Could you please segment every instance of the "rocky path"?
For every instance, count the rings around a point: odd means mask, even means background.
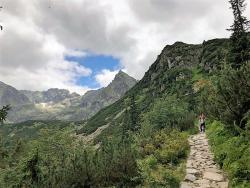
[[[205,134],[196,134],[198,135],[194,135],[189,138],[189,142],[191,149],[189,157],[187,161],[186,170],[186,175],[184,180],[181,184],[181,188],[228,188],[228,181],[221,170],[220,170],[216,164],[213,159],[213,154],[211,153],[210,148],[208,144],[208,141]]]

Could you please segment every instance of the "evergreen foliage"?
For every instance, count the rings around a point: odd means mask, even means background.
[[[233,10],[234,18],[234,22],[230,29],[227,30],[232,31],[232,34],[230,39],[231,41],[231,47],[228,59],[234,68],[238,68],[243,64],[250,60],[250,47],[249,40],[247,36],[247,32],[249,28],[250,21],[243,15],[245,8],[246,10],[246,5],[245,0],[230,0],[231,8]]]
[[[8,113],[8,112],[11,108],[10,105],[5,105],[7,106],[3,106],[1,110],[0,108],[0,124],[4,124],[2,123],[6,120]]]
[[[203,94],[203,99],[201,104],[206,112],[212,117],[217,120],[221,121],[236,134],[239,134],[246,130],[246,125],[247,121],[250,117],[249,118],[250,102],[250,63],[245,64],[240,69],[236,70],[228,66],[227,66],[215,76],[213,78],[213,85],[208,86],[205,90]]]
[[[239,187],[246,188],[250,187],[250,151],[250,147],[249,138],[250,140],[249,129],[248,132],[248,136],[243,134],[239,136],[235,136],[231,131],[227,129],[225,125],[220,122],[216,121],[209,125],[208,135],[215,157],[216,162],[226,171],[230,179],[230,183],[232,187]],[[250,121],[248,121],[248,127],[250,127]]]

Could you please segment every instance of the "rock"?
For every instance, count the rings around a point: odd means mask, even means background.
[[[218,182],[217,185],[218,183],[218,188],[228,188],[228,182]]]
[[[188,174],[185,176],[185,180],[193,182],[194,181],[197,179],[193,174]]]
[[[189,140],[191,150],[187,161],[186,170],[187,175],[185,177],[185,181],[181,183],[181,188],[228,188],[228,183],[226,178],[225,180],[222,172],[217,166],[213,159],[213,155],[210,150],[210,148],[207,141],[207,138],[203,135],[198,134],[198,135],[193,136]]]
[[[206,171],[203,176],[204,180],[205,179],[216,181],[223,181],[224,179],[224,177],[220,174],[214,172],[210,172]]]
[[[180,188],[192,188],[192,186],[191,186],[186,182],[182,182]]]
[[[192,160],[188,160],[186,166],[188,168],[192,168],[193,164],[192,166],[193,162]]]
[[[206,168],[205,171],[210,172],[219,173],[220,171],[218,169],[214,168]]]
[[[189,174],[199,174],[199,171],[195,169],[191,168],[187,168],[189,169],[186,169],[186,173]]]
[[[199,179],[201,180],[196,180],[194,183],[199,185],[199,187],[209,187],[210,181],[205,179]]]

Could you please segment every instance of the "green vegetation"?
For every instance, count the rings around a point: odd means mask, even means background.
[[[185,167],[184,162],[187,156],[189,147],[187,140],[188,133],[181,133],[175,130],[170,132],[164,129],[153,134],[146,135],[142,130],[141,139],[139,143],[140,147],[139,149],[141,158],[137,161],[141,172],[142,180],[143,180],[142,185],[146,187],[164,187],[177,188],[185,173]]]
[[[121,99],[112,105],[101,110],[96,115],[86,122],[42,121],[32,121],[11,125],[7,124],[1,127],[2,137],[0,148],[0,187],[164,187],[177,188],[185,173],[185,162],[189,149],[187,139],[190,133],[195,133],[194,122],[197,114],[201,111],[205,112],[211,120],[219,120],[224,124],[216,122],[210,127],[209,134],[210,141],[215,154],[216,160],[228,174],[233,186],[247,187],[249,183],[249,145],[247,141],[249,137],[249,84],[250,67],[248,62],[237,70],[223,64],[228,51],[228,40],[224,39],[205,42],[201,45],[187,45],[180,42],[166,48],[140,82]],[[93,138],[93,145],[82,143],[81,138],[74,135],[75,131],[79,134],[88,135],[104,125],[109,125],[101,134]],[[171,67],[167,62],[168,56],[173,62]],[[183,64],[183,60],[188,61],[187,66]],[[193,54],[198,55],[192,60]],[[218,53],[222,48],[224,53]]]
[[[72,131],[78,124],[74,123],[57,121],[33,121],[12,125],[6,125],[2,130],[4,136],[14,135],[9,139],[12,141],[5,141],[2,146],[4,155],[5,156],[1,162],[0,178],[1,186],[6,187],[122,187],[150,186],[165,187],[178,187],[180,182],[184,175],[184,165],[185,159],[188,153],[187,131],[193,128],[194,115],[193,108],[193,93],[184,94],[192,91],[193,79],[192,71],[182,68],[168,69],[169,76],[165,76],[163,81],[172,89],[161,93],[148,103],[143,102],[151,96],[150,90],[144,89],[141,96],[141,89],[136,92],[129,92],[126,97],[107,108],[102,110],[88,122],[83,127],[80,131],[85,130],[89,133],[93,132],[98,126],[92,127],[88,126],[99,122],[102,126],[106,123],[110,123],[110,128],[107,128],[100,136],[96,138],[94,143],[100,145],[99,149],[89,146],[85,146],[76,138],[72,137]],[[153,87],[157,92],[158,85],[154,85]]]
[[[229,63],[235,68],[238,68],[248,61],[250,57],[249,51],[250,49],[249,41],[247,36],[247,32],[249,28],[249,24],[250,22],[243,14],[246,8],[246,5],[245,0],[230,0],[231,8],[233,10],[234,18],[234,22],[229,31],[232,31],[232,34],[230,38],[231,45],[230,52],[228,56]]]
[[[239,17],[235,16],[235,22],[232,28],[234,32],[230,40],[226,39],[217,39],[209,41],[205,41],[200,45],[191,45],[177,42],[171,46],[166,46],[155,62],[141,80],[118,101],[100,111],[86,122],[38,121],[31,121],[13,125],[6,125],[1,127],[2,135],[0,146],[0,187],[92,187],[162,187],[177,188],[185,173],[185,161],[189,151],[187,139],[190,133],[196,132],[194,125],[195,119],[198,113],[203,112],[214,122],[209,127],[208,135],[217,163],[229,174],[230,184],[234,187],[249,187],[250,177],[250,152],[249,147],[250,129],[250,64],[246,55],[249,49],[244,46],[246,42],[249,46],[249,40],[242,42],[242,30],[239,35],[234,35],[238,30],[239,23],[244,25],[245,22],[238,22]],[[84,136],[91,134],[104,125],[109,125],[88,144],[84,143]],[[243,57],[234,61],[240,53]],[[231,2],[233,10],[235,1]]]
[[[203,90],[202,104],[205,109],[204,109],[212,120],[217,120],[210,126],[208,136],[214,152],[216,161],[227,173],[230,179],[230,183],[232,187],[249,187],[250,178],[249,174],[250,170],[250,152],[249,148],[250,132],[250,89],[249,85],[250,77],[250,63],[243,65],[237,70],[227,66],[211,79],[210,85],[207,85],[206,89]]]
[[[221,121],[230,129],[235,133],[233,134],[239,134],[246,129],[246,124],[248,120],[249,116],[250,96],[250,63],[245,64],[241,68],[236,70],[228,66],[227,66],[211,79],[212,86],[206,88],[206,90],[203,94],[204,99],[203,100],[203,106],[209,114],[214,119]]]
[[[216,161],[224,171],[228,174],[232,187],[237,187],[246,188],[250,187],[250,145],[249,140],[250,132],[248,127],[247,137],[244,135],[236,136],[229,131],[224,124],[216,121],[209,125],[208,135],[215,157]],[[250,126],[250,121],[247,125]]]
[[[8,112],[11,108],[10,105],[5,105],[7,106],[3,106],[1,110],[0,108],[0,123],[3,124],[3,123],[6,119],[8,114]]]
[[[200,98],[202,109],[207,113],[211,120],[216,120],[209,127],[208,136],[215,155],[215,159],[220,166],[227,172],[232,187],[246,188],[250,187],[250,146],[249,142],[250,138],[250,55],[250,41],[247,33],[249,21],[243,15],[245,8],[245,0],[229,0],[234,16],[234,23],[231,27],[232,34],[230,40],[229,49],[225,63],[221,69],[214,72],[213,75],[207,82],[202,89]]]
[[[27,143],[19,142],[14,145],[3,152],[4,156],[3,160],[1,162],[0,179],[1,187],[107,187],[115,185],[121,187],[125,186],[130,187],[138,184],[140,175],[136,162],[136,152],[134,148],[131,144],[131,139],[129,134],[117,140],[104,140],[101,149],[97,150],[93,148],[84,146],[84,144],[71,137],[72,129],[66,128],[61,130],[42,129],[38,138]]]

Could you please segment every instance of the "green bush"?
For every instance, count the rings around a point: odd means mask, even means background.
[[[223,122],[225,126],[227,126],[230,131],[236,135],[240,134],[246,130],[246,124],[249,117],[250,103],[250,61],[247,64],[236,70],[228,66],[227,66],[216,75],[213,79],[213,84],[204,89],[203,94],[201,105],[206,112],[212,117],[217,120]]]
[[[222,123],[214,121],[209,127],[208,133],[209,141],[211,145],[214,152],[216,162],[226,171],[229,177],[231,183],[233,187],[246,187],[246,188],[250,186],[250,145],[249,141],[246,137],[241,135],[235,136],[227,129],[225,127]]]
[[[188,153],[189,146],[187,140],[188,134],[180,131],[174,130],[170,132],[166,129],[164,130],[160,130],[155,132],[149,140],[142,139],[138,139],[144,144],[137,143],[143,148],[140,149],[141,153],[141,158],[137,161],[143,180],[143,186],[148,187],[164,187],[177,188],[185,173],[183,169],[183,162],[186,158]],[[150,147],[150,153],[148,151]]]
[[[175,96],[168,96],[164,98],[157,100],[152,107],[149,112],[145,113],[143,116],[143,120],[142,124],[145,122],[147,122],[153,127],[157,130],[164,128],[169,130],[173,129],[177,129],[182,131],[187,130],[193,127],[193,124],[195,116],[193,112],[190,112],[188,107],[188,103],[174,95]]]

